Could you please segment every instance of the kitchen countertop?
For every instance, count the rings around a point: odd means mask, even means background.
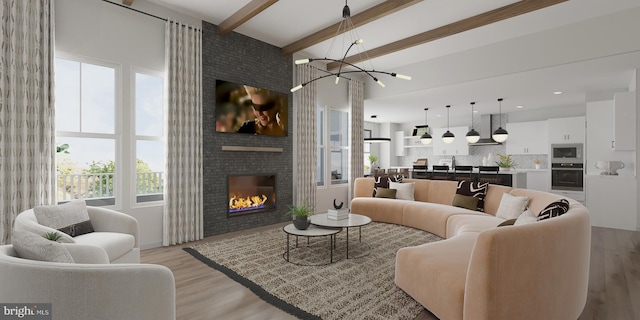
[[[547,172],[550,170],[548,169],[515,169],[517,170],[501,171],[500,170],[499,174],[505,174],[514,175],[522,173],[523,174],[530,171],[539,172]],[[424,171],[431,172],[431,170],[417,169],[411,169],[411,171],[424,172]],[[476,175],[478,173],[478,169],[474,168],[472,172]],[[450,173],[455,172],[452,170],[448,172]],[[490,174],[492,173],[488,173],[486,174]]]

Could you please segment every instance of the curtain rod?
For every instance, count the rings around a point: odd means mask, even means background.
[[[169,20],[168,19],[145,12],[119,3],[107,0],[101,0],[104,2],[118,6],[139,13],[167,22]],[[189,29],[193,29],[201,32],[201,30],[197,28],[184,24],[177,22],[180,25],[188,27]]]

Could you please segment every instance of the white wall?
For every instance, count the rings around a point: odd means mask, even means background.
[[[55,37],[56,51],[78,56],[82,56],[116,63],[121,66],[123,82],[121,102],[125,114],[121,120],[123,127],[133,127],[128,113],[131,109],[132,94],[131,89],[131,68],[135,67],[164,72],[164,21],[98,0],[55,0]],[[133,193],[131,184],[125,184],[123,192],[126,196],[119,200],[121,204],[115,209],[129,214],[138,219],[140,227],[140,243],[142,249],[160,246],[162,242],[162,205],[142,207],[135,205],[129,195]],[[138,0],[133,3],[134,8],[162,17],[169,17],[200,28],[201,21],[142,0]],[[131,164],[128,160],[131,156],[133,148],[131,141],[122,141],[117,161],[120,172],[131,172]]]

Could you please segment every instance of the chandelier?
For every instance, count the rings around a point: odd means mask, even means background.
[[[406,80],[411,80],[410,76],[400,74],[396,73],[376,70],[372,67],[367,69],[351,63],[345,60],[350,50],[355,46],[362,46],[361,52],[366,52],[362,44],[364,40],[358,37],[351,19],[350,9],[346,0],[342,12],[342,20],[339,25],[338,29],[324,58],[311,58],[299,59],[295,61],[295,65],[306,64],[315,61],[337,62],[339,65],[337,72],[326,71],[326,74],[300,84],[292,88],[290,92],[295,92],[310,83],[328,77],[335,76],[335,83],[338,84],[339,80],[344,74],[359,73],[363,73],[372,78],[380,87],[385,87],[384,83],[378,79],[375,75],[380,74],[390,75],[389,76]],[[340,60],[325,57],[331,53],[334,43],[340,34],[343,34],[343,44],[348,42],[346,40],[348,34],[350,44]],[[343,67],[354,68],[347,70],[343,70]]]

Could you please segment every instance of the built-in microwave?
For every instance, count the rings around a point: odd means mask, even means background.
[[[551,157],[552,163],[584,163],[583,155],[583,144],[579,143],[573,144],[551,144]]]

